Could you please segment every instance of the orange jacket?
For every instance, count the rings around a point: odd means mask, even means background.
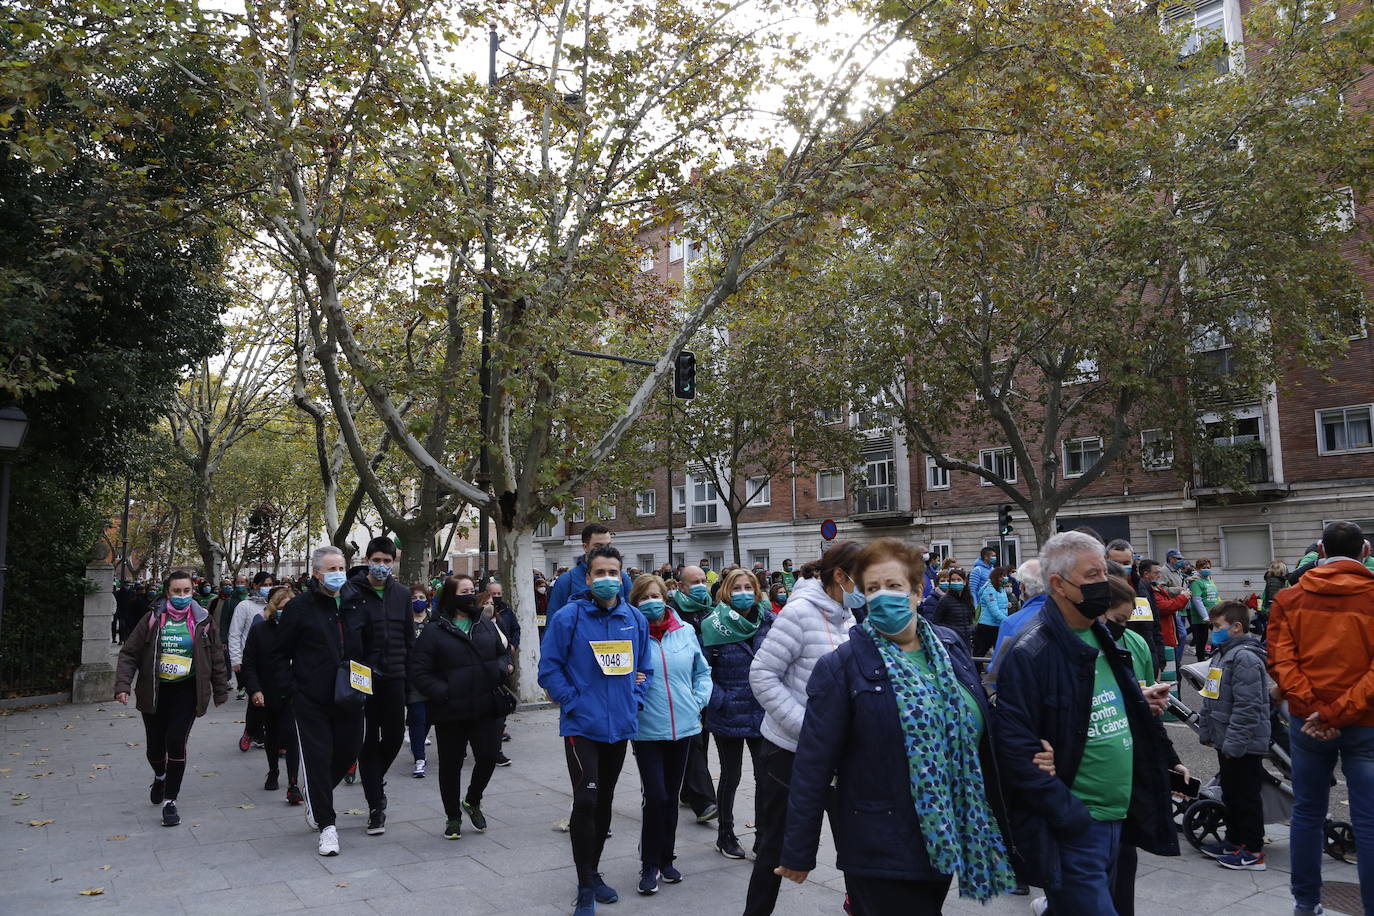
[[[1293,715],[1304,718],[1315,711],[1327,727],[1374,726],[1374,573],[1354,559],[1336,559],[1308,570],[1296,585],[1279,591],[1272,601],[1268,633],[1268,668],[1287,698]]]

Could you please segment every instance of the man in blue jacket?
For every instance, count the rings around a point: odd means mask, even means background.
[[[598,867],[611,820],[614,791],[624,761],[628,740],[637,734],[638,716],[652,671],[647,619],[627,601],[629,588],[622,589],[622,557],[614,547],[603,545],[590,548],[585,559],[585,594],[566,604],[561,612],[549,618],[539,665],[539,684],[560,707],[560,729],[574,793],[569,833],[579,882],[575,916],[593,916],[596,902],[615,903],[619,895],[603,881]]]
[[[978,598],[992,571],[999,564],[998,549],[988,545],[980,551],[980,558],[975,563],[970,573],[969,580],[969,591],[973,598],[976,607],[979,603]]]
[[[1179,765],[1156,714],[1167,698],[1167,684],[1140,689],[1128,653],[1118,649],[1099,619],[1111,601],[1101,542],[1079,532],[1066,532],[1049,539],[1041,552],[1041,562],[1049,597],[1042,611],[1000,652],[997,676],[998,697],[993,716],[994,746],[1008,804],[1013,846],[1019,851],[1018,876],[1047,890],[1047,901],[1036,901],[1035,912],[1066,916],[1100,916],[1117,913],[1112,896],[1117,860],[1124,844],[1159,855],[1178,855],[1178,839],[1171,815],[1168,770]],[[1051,775],[1033,764],[1034,753],[1048,746],[1054,750],[1056,774]]]
[[[547,611],[549,619],[574,599],[584,597],[588,591],[588,556],[595,547],[611,545],[613,534],[607,526],[591,522],[583,527],[581,535],[584,554],[571,569],[558,576],[549,592]],[[620,575],[622,585],[620,594],[628,599],[632,586],[630,578],[622,571]]]

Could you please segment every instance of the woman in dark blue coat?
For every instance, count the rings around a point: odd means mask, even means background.
[[[829,810],[839,869],[843,872],[855,916],[916,916],[940,913],[954,874],[959,876],[959,895],[982,901],[1016,888],[1003,837],[987,793],[997,785],[991,773],[985,784],[981,750],[986,747],[987,702],[964,641],[952,631],[936,627],[913,612],[923,567],[918,552],[890,537],[872,542],[859,556],[854,574],[868,602],[866,623],[851,630],[851,639],[819,662],[808,686],[808,704],[793,770],[784,847],[778,874],[800,883],[815,866],[823,811]]]
[[[749,671],[755,655],[776,617],[764,601],[751,574],[744,570],[733,570],[721,581],[721,603],[701,621],[701,633],[705,655],[712,671],[713,691],[707,709],[706,728],[715,739],[720,762],[720,776],[717,788],[717,803],[719,812],[717,850],[727,858],[743,860],[746,856],[734,833],[733,803],[742,775],[743,750],[748,747],[756,776],[760,773],[759,756],[762,749],[761,726],[763,710],[754,697],[749,681]]]

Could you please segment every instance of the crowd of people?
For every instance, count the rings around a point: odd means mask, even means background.
[[[631,751],[642,785],[638,893],[649,896],[686,878],[675,864],[679,811],[717,826],[715,849],[730,860],[753,858],[743,913],[773,913],[785,878],[800,883],[813,871],[827,814],[851,915],[940,913],[952,886],[972,901],[1044,889],[1030,904],[1034,914],[1133,915],[1138,851],[1180,855],[1171,795],[1191,780],[1161,720],[1172,688],[1162,674],[1188,644],[1208,669],[1198,724],[1201,743],[1216,750],[1227,835],[1200,850],[1227,870],[1264,870],[1263,764],[1278,724],[1287,729],[1292,763],[1291,887],[1297,914],[1320,912],[1323,829],[1335,765],[1343,765],[1357,845],[1374,844],[1374,559],[1358,525],[1334,521],[1291,573],[1276,563],[1261,597],[1223,600],[1205,557],[1189,562],[1176,550],[1159,562],[1082,529],[1052,536],[1037,556],[1012,569],[987,547],[969,570],[893,538],[833,544],[803,566],[627,569],[608,528],[588,524],[577,564],[536,582],[540,634],[539,685],[556,705],[571,790],[568,830],[576,876],[575,916],[620,899],[600,871],[619,776]],[[131,625],[121,613],[116,700],[135,698],[146,727],[152,801],[172,827],[194,719],[229,699],[231,672],[249,702],[241,751],[260,743],[268,761],[265,789],[278,790],[280,760],[287,761],[287,802],[303,805],[323,856],[340,854],[332,792],[355,769],[367,795],[369,835],[386,831],[385,776],[407,740],[422,779],[433,726],[447,839],[487,829],[482,797],[504,757],[505,719],[518,705],[510,685],[520,644],[520,627],[498,584],[460,574],[406,587],[393,577],[397,546],[377,537],[351,575],[338,548],[317,549],[307,581],[277,582],[267,572],[214,585],[174,572],[155,593],[129,596],[144,608]],[[734,826],[746,748],[755,784],[752,848],[746,853]],[[1366,914],[1374,914],[1374,858],[1358,862]],[[475,763],[464,793],[461,767],[470,748]],[[716,743],[717,777],[710,775],[709,743]]]

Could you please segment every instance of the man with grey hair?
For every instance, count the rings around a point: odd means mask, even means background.
[[[372,690],[371,656],[373,644],[372,618],[356,603],[341,603],[339,595],[347,580],[345,557],[337,547],[325,546],[312,553],[312,575],[317,585],[292,599],[279,613],[280,624],[271,662],[279,672],[291,671],[286,682],[300,745],[301,777],[308,825],[319,830],[319,855],[332,857],[340,853],[332,793],[359,755],[362,743],[364,702]]]
[[[1022,588],[1022,605],[1020,609],[1001,622],[989,663],[991,667],[1004,642],[1020,631],[1041,609],[1047,600],[1042,572],[1040,558],[1031,558],[1022,563],[1015,575]]]
[[[1018,876],[1047,890],[1047,899],[1035,901],[1036,913],[1091,916],[1117,913],[1112,894],[1117,860],[1123,843],[1160,855],[1179,855],[1178,839],[1171,815],[1168,769],[1179,764],[1162,726],[1135,677],[1129,654],[1118,649],[1100,618],[1111,602],[1103,544],[1079,532],[1065,532],[1049,539],[1040,556],[1047,598],[1041,610],[1002,651],[998,667],[998,701],[993,713],[994,745],[1009,807],[1013,846],[1025,857],[1017,866]],[[1056,773],[1046,773],[1031,762],[1034,753],[1053,748]]]

